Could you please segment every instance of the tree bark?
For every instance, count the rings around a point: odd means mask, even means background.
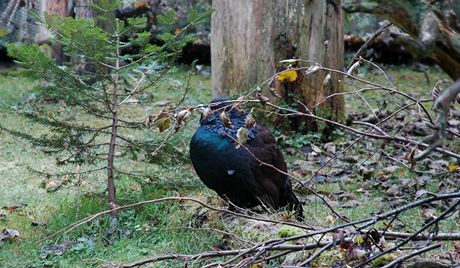
[[[428,1],[410,0],[404,1],[394,0],[363,0],[359,1],[349,1],[344,7],[347,12],[360,12],[376,14],[389,20],[409,35],[394,34],[394,38],[398,41],[416,57],[429,57],[437,64],[454,80],[460,78],[460,24],[457,15],[460,14],[460,0],[446,1],[432,1],[430,5]]]
[[[86,19],[95,18],[96,14],[95,10],[90,7],[90,0],[74,0],[73,12],[73,16],[78,19]],[[89,67],[87,64],[86,59],[81,57],[78,55],[74,56],[72,56],[71,60],[75,65],[75,69],[77,73],[81,74],[86,71],[93,72],[94,72],[94,68]]]
[[[236,95],[240,92],[248,90],[286,68],[280,61],[293,58],[305,60],[299,62],[298,67],[310,66],[315,62],[323,66],[336,69],[343,69],[343,16],[341,6],[341,0],[314,0],[272,1],[256,0],[251,1],[241,0],[214,0],[212,3],[214,11],[211,20],[211,33],[212,88],[214,97]],[[265,85],[264,89],[275,86],[288,103],[294,103],[295,99],[299,99],[312,111],[333,120],[338,120],[342,119],[343,103],[343,97],[337,97],[331,98],[314,109],[314,105],[320,102],[329,94],[342,91],[339,74],[332,74],[328,84],[323,84],[327,73],[322,71],[306,77],[303,72],[298,72],[298,79],[292,82],[284,82],[276,81],[270,85]],[[297,118],[290,121],[292,129],[303,129],[309,130],[317,127],[304,118]],[[299,105],[299,110],[305,110],[303,105]]]
[[[87,18],[93,18],[97,15],[96,14],[95,10],[90,7],[90,3],[93,1],[87,0],[74,0],[74,3],[73,10],[75,18],[82,18],[80,19]]]
[[[57,15],[61,17],[65,17],[68,16],[68,1],[66,0],[58,0],[54,1],[46,0],[46,12]],[[51,45],[52,51],[52,55],[55,60],[58,64],[62,64],[65,60],[65,56],[61,45],[59,44],[53,44]]]

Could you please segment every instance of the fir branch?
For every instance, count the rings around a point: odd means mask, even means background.
[[[30,172],[47,178],[56,177],[72,176],[83,175],[91,174],[106,169],[106,167],[101,167],[93,169],[83,171],[73,172],[52,173],[49,173],[37,170],[30,167],[27,167],[27,168]]]

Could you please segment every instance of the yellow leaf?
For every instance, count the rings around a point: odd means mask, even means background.
[[[355,236],[354,242],[360,245],[364,244],[364,238],[361,236],[357,236],[356,238]]]
[[[277,76],[277,78],[279,81],[283,81],[292,82],[296,80],[298,75],[296,70],[289,69],[284,71]]]
[[[170,127],[171,123],[171,121],[169,117],[168,118],[164,118],[159,120],[158,119],[157,126],[160,132],[162,132]]]
[[[6,37],[8,33],[7,29],[6,29],[2,27],[0,27],[0,38]]]
[[[386,259],[387,261],[391,261],[397,258],[398,257],[397,254],[393,253],[389,253],[391,254],[386,254],[383,256],[385,260]]]
[[[450,164],[448,165],[448,169],[450,172],[454,172],[458,170],[459,169],[459,165],[457,164]]]

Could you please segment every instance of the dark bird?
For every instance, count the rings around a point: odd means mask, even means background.
[[[200,126],[196,131],[190,143],[190,156],[194,167],[198,175],[205,185],[215,191],[224,199],[230,201],[230,209],[234,209],[233,205],[244,208],[251,208],[259,205],[271,210],[277,210],[283,207],[287,207],[291,210],[295,210],[298,221],[303,219],[303,209],[297,198],[292,191],[291,181],[286,174],[287,168],[285,160],[272,135],[266,128],[255,122],[249,113],[235,107],[230,103],[225,103],[226,99],[215,99],[206,106],[200,107],[201,116],[200,121]],[[238,140],[244,144],[240,146]]]

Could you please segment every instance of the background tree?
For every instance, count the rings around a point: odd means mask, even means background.
[[[212,73],[213,96],[235,95],[243,90],[247,90],[266,80],[277,72],[287,69],[280,61],[293,58],[303,59],[297,63],[297,67],[307,67],[317,63],[323,66],[336,69],[343,69],[343,17],[340,0],[328,1],[317,0],[311,1],[251,1],[237,0],[233,1],[217,0],[212,2],[214,12],[211,19],[212,36],[211,43]],[[325,96],[342,91],[340,75],[321,71],[308,77],[302,72],[297,72],[295,79],[275,79],[264,88],[271,87],[276,88],[286,101],[302,111],[310,110],[334,120],[340,120],[343,112],[343,97],[332,97],[314,109],[314,105],[321,102]],[[291,128],[300,130],[306,122],[305,129],[315,129],[314,123],[304,118],[291,119]],[[304,104],[298,104],[297,100]]]
[[[405,1],[401,1],[393,0],[389,1],[373,0],[363,0],[359,1],[347,1],[344,7],[347,12],[359,12],[375,14],[383,17],[389,20],[399,27],[406,34],[398,33],[393,33],[394,37],[417,58],[427,57],[433,60],[437,64],[454,80],[460,78],[460,22],[458,18],[460,14],[460,1],[456,0],[452,1],[421,1],[417,0]]]

